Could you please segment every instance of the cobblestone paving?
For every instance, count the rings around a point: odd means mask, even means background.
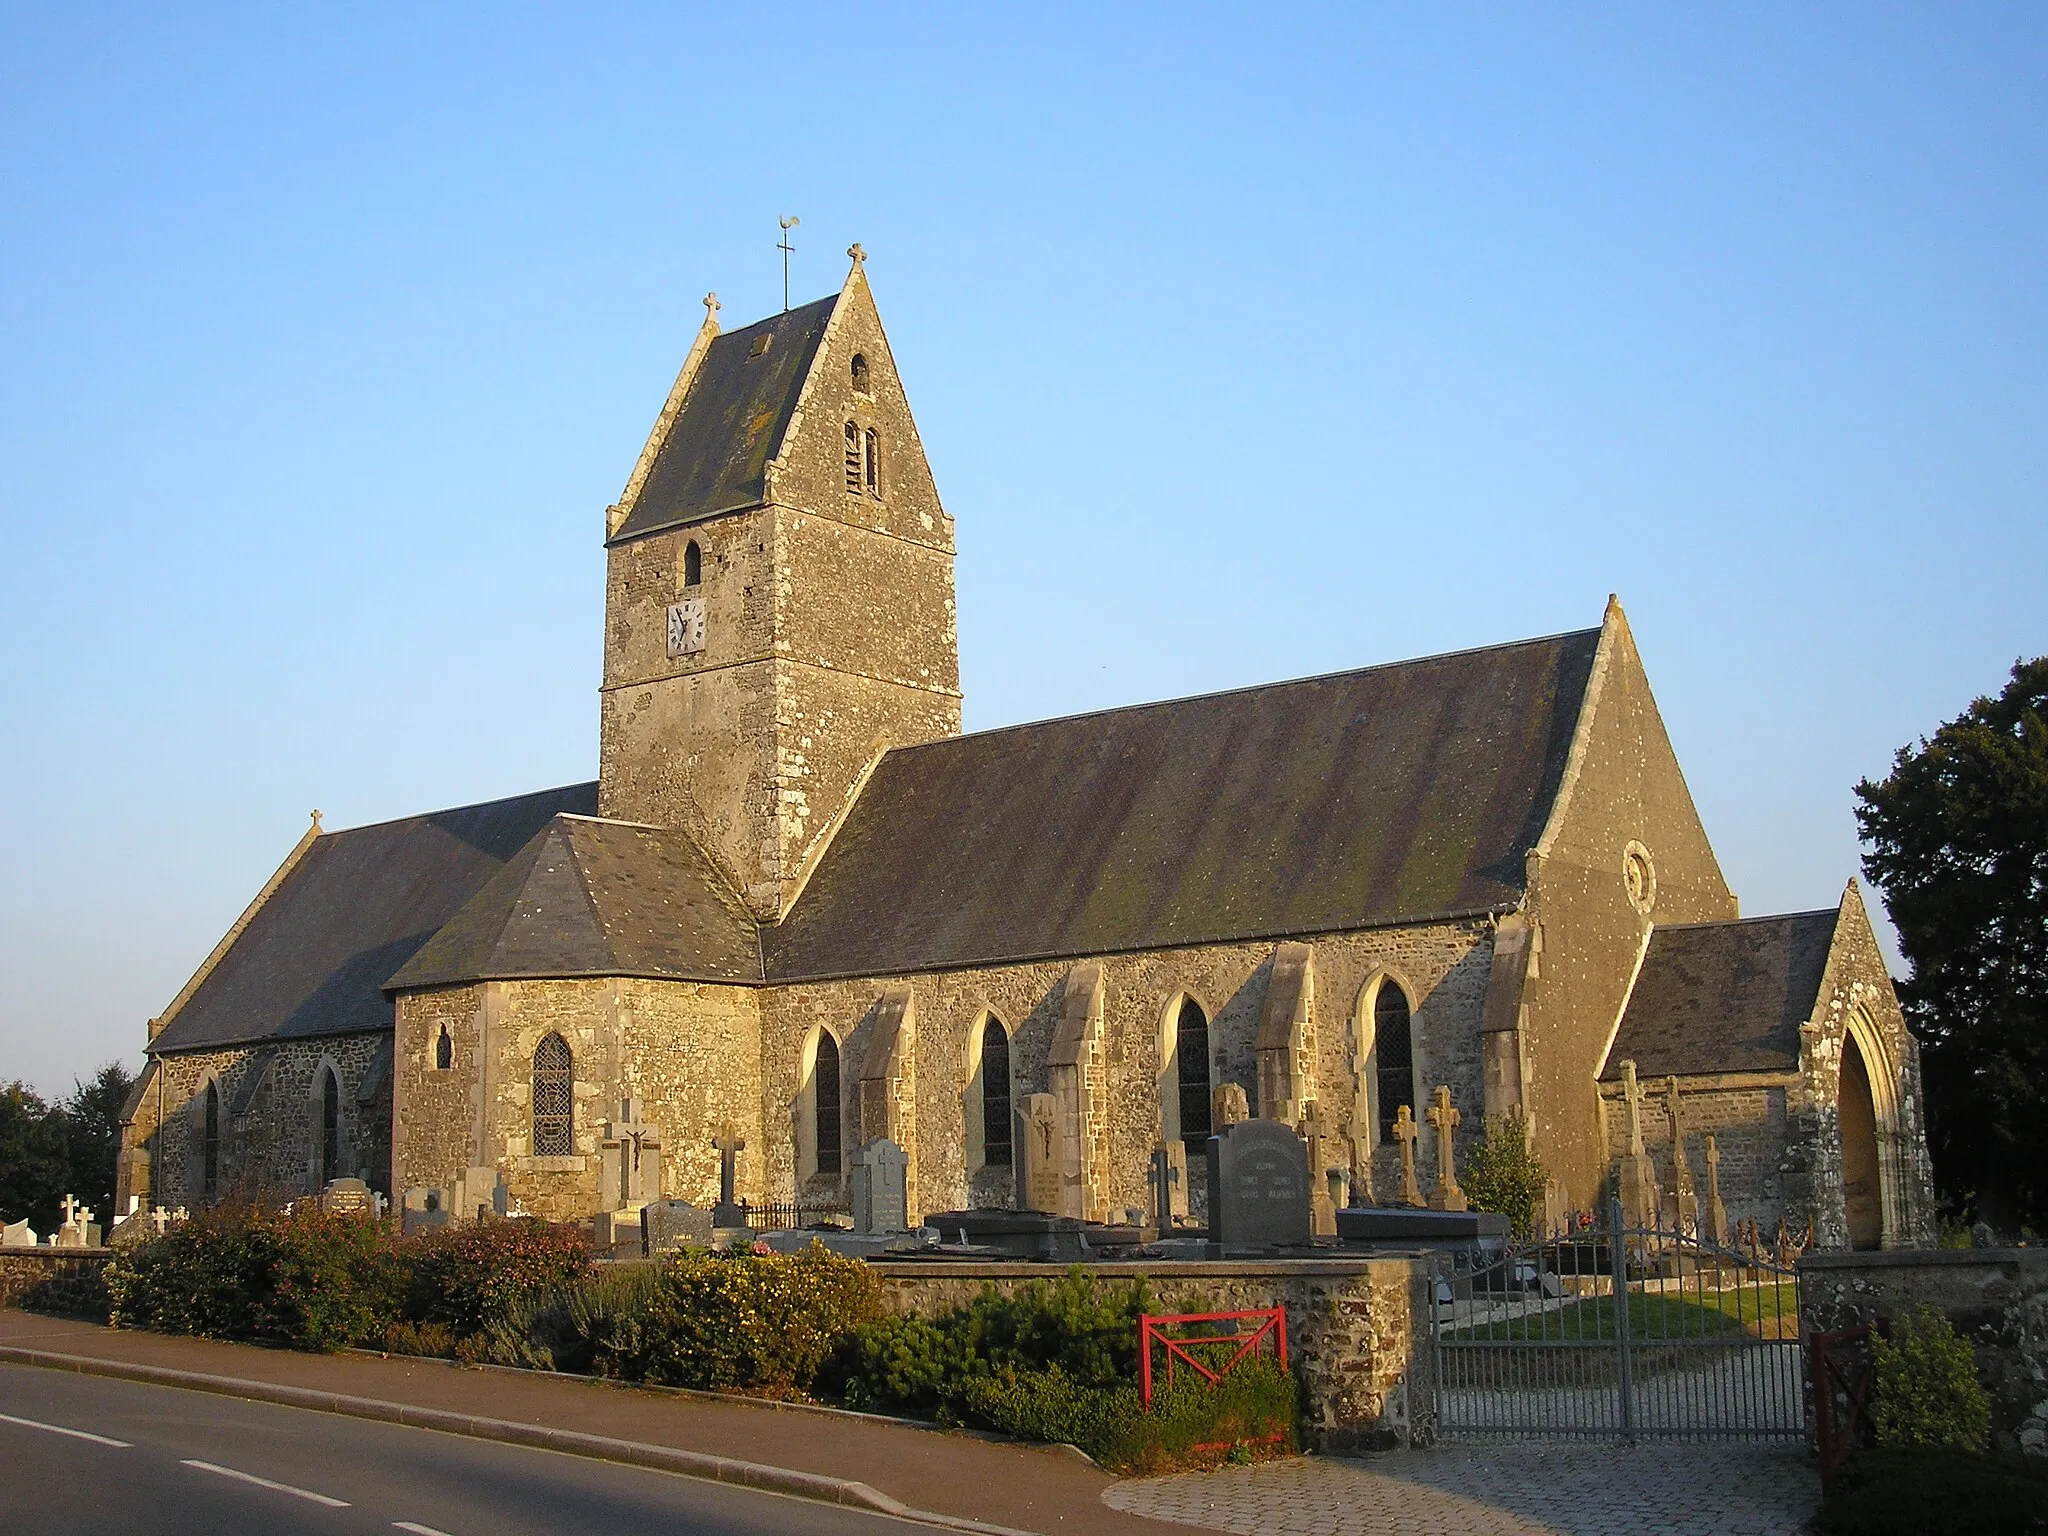
[[[1309,1458],[1112,1484],[1101,1497],[1119,1511],[1251,1536],[1614,1536],[1642,1531],[1675,1536],[1788,1536],[1801,1531],[1819,1503],[1818,1475],[1803,1450],[1779,1447],[1675,1445],[1627,1448],[1542,1444],[1460,1446],[1364,1459]]]

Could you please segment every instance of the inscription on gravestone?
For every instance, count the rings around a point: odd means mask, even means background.
[[[1208,1164],[1211,1241],[1232,1246],[1306,1245],[1311,1237],[1311,1198],[1306,1147],[1290,1126],[1267,1120],[1248,1120],[1231,1125],[1208,1141]]]
[[[713,1242],[713,1213],[685,1199],[649,1201],[641,1210],[643,1254],[652,1256],[684,1247],[710,1248]]]
[[[907,1152],[896,1143],[885,1138],[871,1142],[856,1153],[852,1179],[852,1205],[855,1231],[869,1236],[907,1231]]]
[[[1053,1094],[1034,1094],[1027,1097],[1018,1113],[1016,1155],[1019,1160],[1018,1196],[1021,1209],[1050,1213],[1059,1211],[1061,1183],[1058,1149],[1058,1101]]]

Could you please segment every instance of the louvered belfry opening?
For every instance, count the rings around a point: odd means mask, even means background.
[[[535,1156],[567,1156],[573,1152],[573,1059],[569,1046],[559,1034],[550,1033],[536,1046],[533,1075],[533,1143]]]

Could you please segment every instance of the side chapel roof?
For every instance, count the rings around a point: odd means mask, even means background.
[[[1515,905],[1526,881],[1524,857],[1540,835],[1558,791],[1602,632],[1596,629],[1315,678],[1061,719],[921,744],[884,754],[788,916],[762,936],[770,981],[902,972],[1330,931],[1475,913]]]
[[[1838,908],[1729,921],[1655,928],[1601,1076],[1603,1081],[1620,1081],[1620,1062],[1633,1059],[1643,1079],[1742,1072],[1790,1072],[1799,1068],[1799,1026],[1810,1018],[1817,1003],[1840,914]]]
[[[596,784],[586,783],[316,836],[176,1009],[150,1045],[153,1053],[390,1028],[393,1012],[382,986],[557,812],[595,812]]]
[[[712,338],[672,422],[654,450],[653,460],[623,521],[609,539],[615,543],[764,503],[767,466],[781,443],[838,300],[834,295]]]
[[[392,991],[487,979],[581,976],[643,976],[719,982],[757,982],[762,977],[756,921],[686,833],[643,825],[564,814],[555,816],[387,984]]]

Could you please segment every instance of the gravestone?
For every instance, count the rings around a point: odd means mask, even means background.
[[[619,1119],[604,1122],[600,1144],[600,1208],[610,1210],[636,1207],[661,1196],[661,1143],[657,1127],[644,1122],[642,1102],[630,1097],[622,1101]]]
[[[1347,1138],[1349,1145],[1349,1183],[1346,1206],[1371,1206],[1376,1204],[1369,1144],[1363,1136],[1354,1135]]]
[[[1418,1184],[1416,1168],[1415,1145],[1420,1129],[1413,1119],[1409,1105],[1403,1104],[1398,1109],[1392,1132],[1399,1146],[1403,1181],[1402,1204],[1413,1207],[1422,1207],[1424,1203]]]
[[[1027,1095],[1018,1113],[1014,1155],[1019,1161],[1017,1185],[1020,1208],[1055,1215],[1059,1209],[1061,1182],[1058,1149],[1058,1102],[1054,1094]]]
[[[1642,1096],[1637,1082],[1636,1065],[1633,1060],[1624,1060],[1621,1065],[1627,1125],[1627,1150],[1621,1161],[1620,1192],[1626,1226],[1647,1230],[1658,1226],[1659,1197],[1654,1167],[1645,1150],[1641,1121]]]
[[[1332,1190],[1341,1182],[1341,1171],[1327,1165],[1327,1140],[1325,1122],[1318,1102],[1310,1099],[1304,1108],[1299,1133],[1306,1143],[1311,1189],[1311,1231],[1314,1236],[1335,1236],[1335,1212],[1338,1202]]]
[[[869,1143],[854,1154],[851,1195],[855,1232],[866,1236],[907,1232],[907,1152],[895,1142],[884,1138]]]
[[[1676,1076],[1669,1076],[1666,1087],[1674,1166],[1674,1200],[1676,1208],[1676,1225],[1680,1231],[1696,1238],[1700,1232],[1700,1205],[1685,1144],[1680,1108],[1680,1091]]]
[[[746,1209],[736,1200],[737,1154],[747,1146],[729,1123],[711,1140],[720,1157],[720,1196],[713,1213],[715,1227],[742,1228],[748,1225]]]
[[[4,1229],[0,1229],[0,1247],[35,1247],[39,1240],[38,1235],[25,1219],[20,1221],[6,1224]]]
[[[401,1232],[407,1234],[427,1228],[445,1226],[450,1218],[447,1196],[439,1187],[415,1186],[406,1189],[401,1198]]]
[[[321,1192],[320,1203],[323,1211],[330,1214],[353,1214],[376,1215],[373,1194],[363,1180],[352,1178],[341,1178],[330,1181]]]
[[[1175,1140],[1159,1144],[1152,1153],[1149,1178],[1150,1224],[1163,1234],[1170,1233],[1175,1226],[1184,1223],[1188,1216],[1188,1192],[1185,1142]]]
[[[496,1167],[470,1166],[457,1176],[452,1191],[447,1192],[441,1204],[452,1219],[465,1221],[487,1216],[505,1217],[509,1207],[509,1187]]]
[[[1710,1237],[1713,1243],[1724,1248],[1729,1245],[1730,1235],[1726,1210],[1720,1192],[1718,1172],[1720,1159],[1715,1134],[1707,1133],[1705,1137],[1705,1157],[1708,1173],[1707,1213]]]
[[[708,1248],[712,1245],[714,1225],[713,1212],[683,1199],[651,1201],[640,1209],[643,1255],[651,1257],[685,1247]]]
[[[93,1212],[78,1202],[74,1196],[67,1194],[62,1202],[65,1219],[52,1240],[54,1246],[65,1247],[99,1246],[98,1229],[92,1224]]]
[[[1452,1104],[1448,1087],[1440,1084],[1435,1091],[1432,1103],[1426,1114],[1437,1133],[1438,1174],[1428,1202],[1431,1209],[1459,1212],[1468,1209],[1468,1202],[1455,1177],[1455,1131],[1461,1121],[1461,1113]]]
[[[1235,1083],[1224,1083],[1212,1089],[1212,1127],[1219,1131],[1231,1125],[1245,1122],[1250,1118],[1247,1096],[1242,1086]]]
[[[1239,1247],[1307,1244],[1311,1234],[1311,1190],[1306,1148],[1291,1127],[1274,1121],[1248,1120],[1228,1126],[1208,1141],[1208,1171],[1210,1238],[1213,1243]]]

